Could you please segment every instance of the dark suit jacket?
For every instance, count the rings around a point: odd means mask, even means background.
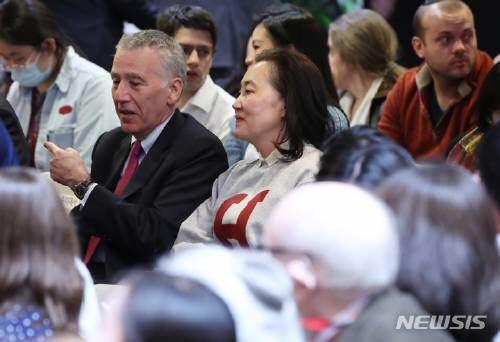
[[[16,150],[18,156],[19,164],[26,166],[30,165],[30,157],[28,144],[17,117],[12,107],[3,95],[0,95],[0,119],[5,126],[10,136]]]
[[[113,192],[119,180],[121,171],[130,151],[131,136],[122,132],[120,128],[104,133],[97,141],[93,151],[91,177],[98,184],[91,193],[83,209],[78,207],[73,210],[85,252],[89,234],[102,235],[101,243],[105,249],[105,281],[113,281],[118,270],[151,265],[159,255],[171,249],[177,235],[180,224],[206,199],[211,195],[212,184],[219,174],[228,169],[227,158],[220,140],[189,115],[176,111],[140,165],[120,196],[116,196]]]

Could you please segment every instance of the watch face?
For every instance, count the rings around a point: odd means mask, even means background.
[[[91,180],[87,180],[78,184],[74,187],[73,191],[76,197],[81,200],[84,196],[89,186],[92,182]]]

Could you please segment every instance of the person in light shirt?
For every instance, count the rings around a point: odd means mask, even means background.
[[[90,168],[92,150],[96,141],[101,134],[119,125],[111,95],[111,78],[108,72],[80,56],[60,30],[54,18],[43,3],[37,0],[8,0],[0,4],[0,54],[3,68],[10,72],[14,81],[9,90],[7,98],[18,116],[23,131],[28,141],[31,158],[31,164],[44,171],[49,171],[50,152],[43,148],[43,144],[48,138],[64,148],[74,148],[81,154],[87,168]]]
[[[217,32],[214,20],[208,12],[201,7],[184,5],[174,5],[165,9],[158,18],[157,28],[173,37],[175,41],[179,43],[183,49],[186,57],[187,68],[187,82],[178,105],[182,111],[190,114],[208,129],[222,140],[229,132],[229,119],[235,116],[232,106],[234,98],[222,88],[214,83],[209,74],[213,61],[217,39]]]
[[[236,112],[235,136],[253,145],[259,153],[260,157],[240,161],[218,177],[212,188],[212,196],[194,211],[182,224],[174,247],[179,248],[198,243],[206,243],[216,241],[227,245],[254,246],[259,244],[263,224],[274,206],[290,190],[302,184],[312,182],[317,171],[321,147],[330,127],[326,93],[319,70],[306,56],[297,52],[282,49],[265,51],[257,56],[255,63],[250,66],[241,82],[241,92],[234,104]]]

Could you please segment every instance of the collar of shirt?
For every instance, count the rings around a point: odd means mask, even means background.
[[[65,54],[63,63],[56,79],[54,83],[59,89],[62,93],[66,93],[68,90],[72,80],[71,79],[72,77],[71,72],[71,68],[70,64],[75,62],[75,58],[78,54],[74,51],[73,47],[69,46]]]
[[[417,87],[419,91],[428,86],[433,82],[432,76],[429,68],[427,64],[424,64],[420,70],[417,73],[415,78]],[[467,79],[463,79],[458,85],[457,89],[459,94],[461,98],[463,98],[470,94],[473,90]]]
[[[248,164],[257,162],[259,165],[259,167],[263,167],[270,166],[274,164],[283,158],[283,156],[279,151],[279,150],[275,148],[266,158],[263,158],[261,154],[257,150],[258,157],[256,158],[248,159],[244,159],[242,160]],[[287,141],[280,145],[280,147],[285,148],[289,148],[289,142]]]
[[[193,96],[180,110],[184,112],[190,112],[186,109],[190,106],[194,106],[202,110],[205,114],[209,114],[212,107],[212,104],[217,95],[217,91],[215,85],[213,81],[208,74],[205,81],[203,84]]]
[[[350,304],[335,315],[330,321],[331,322],[330,326],[316,334],[313,340],[315,342],[322,342],[331,341],[340,331],[353,323],[357,319],[368,303],[370,298],[369,296],[363,296]]]
[[[143,156],[144,155],[146,155],[152,147],[165,127],[171,119],[175,112],[173,112],[167,119],[155,127],[145,138],[141,140],[141,146],[144,152]],[[132,136],[131,143],[132,144],[137,140],[134,136]],[[142,158],[140,158],[140,161],[142,161]]]
[[[259,152],[257,159],[243,159],[242,162],[246,162],[248,164],[258,162],[260,167],[267,167],[273,165],[279,161],[283,159],[283,155],[279,151],[276,147],[266,158],[262,158]],[[312,145],[304,143],[303,155],[314,149],[315,149]],[[288,149],[290,146],[288,140],[280,145],[281,148]]]

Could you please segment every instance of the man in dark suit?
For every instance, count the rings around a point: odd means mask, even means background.
[[[53,155],[50,169],[52,179],[72,188],[76,196],[82,199],[82,204],[73,210],[78,227],[86,262],[96,282],[114,282],[119,271],[135,267],[150,267],[158,256],[171,248],[181,223],[200,203],[210,196],[212,184],[216,177],[227,168],[227,159],[221,143],[216,137],[189,115],[176,111],[175,107],[181,95],[186,75],[185,57],[179,45],[163,32],[148,30],[122,37],[118,45],[111,74],[113,81],[112,94],[120,121],[121,127],[103,134],[96,143],[92,157],[92,170],[90,176],[76,150],[70,149],[63,150],[51,143],[45,143]]]

